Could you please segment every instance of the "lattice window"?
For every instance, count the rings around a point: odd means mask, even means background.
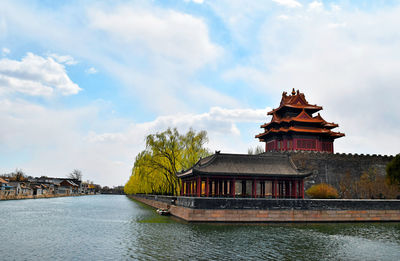
[[[267,151],[271,151],[275,149],[274,142],[275,141],[271,141],[267,143]]]
[[[309,150],[315,150],[316,148],[316,140],[312,139],[298,139],[297,142],[297,147],[298,149]]]
[[[331,152],[333,151],[333,143],[331,142],[322,142],[322,151],[326,151]]]

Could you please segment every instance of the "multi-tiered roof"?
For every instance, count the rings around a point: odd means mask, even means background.
[[[346,134],[332,131],[332,129],[338,127],[338,124],[325,121],[320,115],[319,112],[315,117],[313,114],[323,109],[320,106],[309,104],[304,95],[297,90],[297,92],[293,89],[291,95],[287,95],[287,93],[283,91],[281,102],[279,107],[267,113],[272,116],[271,122],[261,125],[261,128],[264,128],[264,132],[257,135],[256,136],[259,140],[267,143],[274,141],[278,142],[284,140],[286,142],[272,150],[278,150],[301,149],[301,146],[297,146],[294,143],[291,147],[286,141],[294,142],[298,140],[304,140],[308,141],[311,139],[315,140],[315,147],[311,146],[309,150],[319,150],[323,151],[326,149],[322,149],[322,142],[333,142],[337,138],[343,137]],[[333,151],[333,143],[332,145],[332,153]],[[271,146],[270,148],[266,150],[271,150]]]

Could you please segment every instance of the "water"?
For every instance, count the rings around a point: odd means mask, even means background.
[[[325,224],[259,225],[215,224],[189,224],[171,217],[158,216],[153,209],[122,196],[108,195],[12,201],[0,201],[0,260],[400,260],[400,223]]]

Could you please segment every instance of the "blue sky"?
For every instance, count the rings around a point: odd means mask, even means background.
[[[246,153],[248,148],[261,144],[253,137],[261,131],[259,126],[270,119],[265,116],[268,110],[278,106],[282,92],[296,88],[303,92],[310,103],[324,106],[321,114],[326,120],[339,123],[339,130],[347,135],[335,142],[335,151],[349,153],[396,154],[400,145],[398,134],[399,127],[400,67],[400,1],[312,1],[288,0],[218,1],[198,0],[144,1],[0,1],[0,173],[8,173],[19,167],[31,175],[65,176],[75,168],[81,169],[85,178],[106,185],[120,185],[127,181],[136,154],[144,149],[144,138],[148,134],[174,127],[183,132],[191,128],[209,131],[209,149],[227,152]]]

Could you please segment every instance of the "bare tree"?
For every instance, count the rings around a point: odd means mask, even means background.
[[[80,170],[76,169],[75,169],[67,176],[72,179],[76,179],[80,181],[82,180],[82,172]]]
[[[255,155],[259,154],[264,153],[264,150],[262,146],[256,146],[254,149],[250,147],[249,149],[248,147],[248,154],[251,155]]]

